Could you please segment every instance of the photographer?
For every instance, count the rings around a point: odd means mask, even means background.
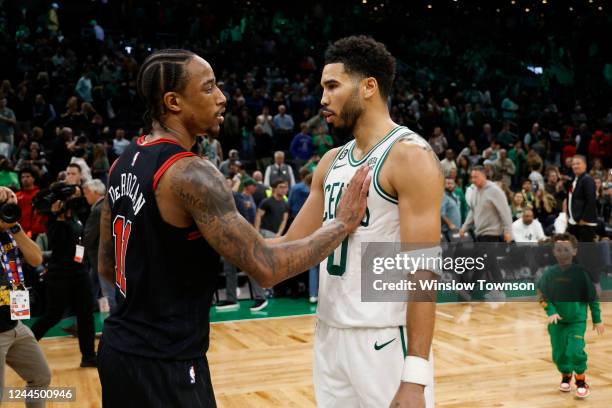
[[[52,252],[49,262],[46,280],[46,299],[47,303],[45,314],[34,325],[32,329],[37,339],[42,338],[47,331],[61,320],[65,311],[71,306],[76,313],[78,332],[79,345],[82,356],[81,367],[96,367],[96,357],[94,349],[94,340],[95,336],[93,314],[94,307],[91,283],[84,260],[83,231],[83,225],[76,215],[74,203],[82,196],[80,187],[75,189],[70,197],[62,199],[58,196],[51,206],[48,227],[48,234],[49,246]],[[59,189],[67,189],[65,185],[60,184]],[[57,187],[52,186],[51,191],[59,191]],[[55,194],[48,197],[56,197]]]
[[[27,387],[34,388],[46,387],[50,384],[51,374],[44,355],[31,330],[18,320],[29,317],[29,307],[23,307],[18,310],[11,310],[11,298],[22,295],[29,300],[29,296],[26,290],[21,262],[21,258],[30,265],[37,266],[42,263],[42,253],[38,247],[23,231],[16,221],[21,213],[14,208],[18,201],[15,195],[10,189],[0,186],[0,247],[2,266],[0,274],[0,360],[0,398],[4,387],[4,373],[5,363],[15,370],[27,383]],[[26,403],[26,407],[44,407],[46,403],[42,402]]]

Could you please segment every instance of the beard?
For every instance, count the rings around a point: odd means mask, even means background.
[[[334,133],[338,138],[340,140],[345,140],[353,137],[353,132],[357,122],[363,112],[363,108],[359,100],[359,95],[357,87],[355,87],[354,91],[342,107],[341,114],[339,115],[340,123],[336,126],[334,126]]]

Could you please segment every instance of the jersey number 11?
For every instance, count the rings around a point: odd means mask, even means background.
[[[123,296],[126,297],[125,257],[131,229],[132,222],[128,220],[127,223],[123,216],[117,215],[113,223],[114,248],[115,250],[115,267],[116,285],[120,290]]]

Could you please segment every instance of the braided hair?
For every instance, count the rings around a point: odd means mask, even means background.
[[[137,79],[137,90],[140,97],[145,105],[145,111],[143,118],[146,127],[151,128],[154,121],[157,122],[165,129],[167,128],[163,122],[162,117],[165,113],[165,109],[163,98],[165,93],[174,91],[180,92],[184,89],[188,79],[188,75],[184,68],[187,63],[196,55],[191,51],[179,49],[163,49],[153,53],[146,58],[140,68]]]

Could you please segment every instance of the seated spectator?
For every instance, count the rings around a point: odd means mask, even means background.
[[[512,231],[515,242],[522,243],[534,243],[544,239],[546,239],[542,226],[538,220],[534,218],[534,214],[532,208],[527,208],[523,213],[522,217],[513,222],[512,227]]]
[[[598,178],[602,180],[606,178],[607,176],[607,172],[605,168],[604,169],[602,161],[601,159],[597,157],[598,158],[594,158],[592,163],[592,167],[589,173],[593,179]]]
[[[531,180],[527,179],[525,179],[524,181],[523,179],[521,193],[523,195],[526,205],[532,206],[535,198],[533,191],[533,186]]]
[[[556,206],[556,201],[553,195],[549,194],[544,190],[537,190],[535,194],[535,199],[533,205],[534,214],[540,221],[545,228],[553,224],[559,212]]]
[[[19,179],[17,173],[13,171],[13,168],[10,161],[4,156],[0,155],[0,186],[4,187],[8,187],[15,191],[20,189]]]
[[[536,191],[545,189],[545,184],[543,175],[541,174],[542,170],[542,163],[536,162],[529,167],[530,171],[528,178],[531,180],[534,190]]]
[[[513,194],[511,206],[512,216],[514,220],[521,218],[527,206],[524,195],[520,191]]]
[[[546,169],[546,178],[545,191],[550,194],[553,195],[556,201],[556,208],[561,210],[563,201],[567,198],[567,192],[564,185],[561,175],[557,167],[553,166]]]

